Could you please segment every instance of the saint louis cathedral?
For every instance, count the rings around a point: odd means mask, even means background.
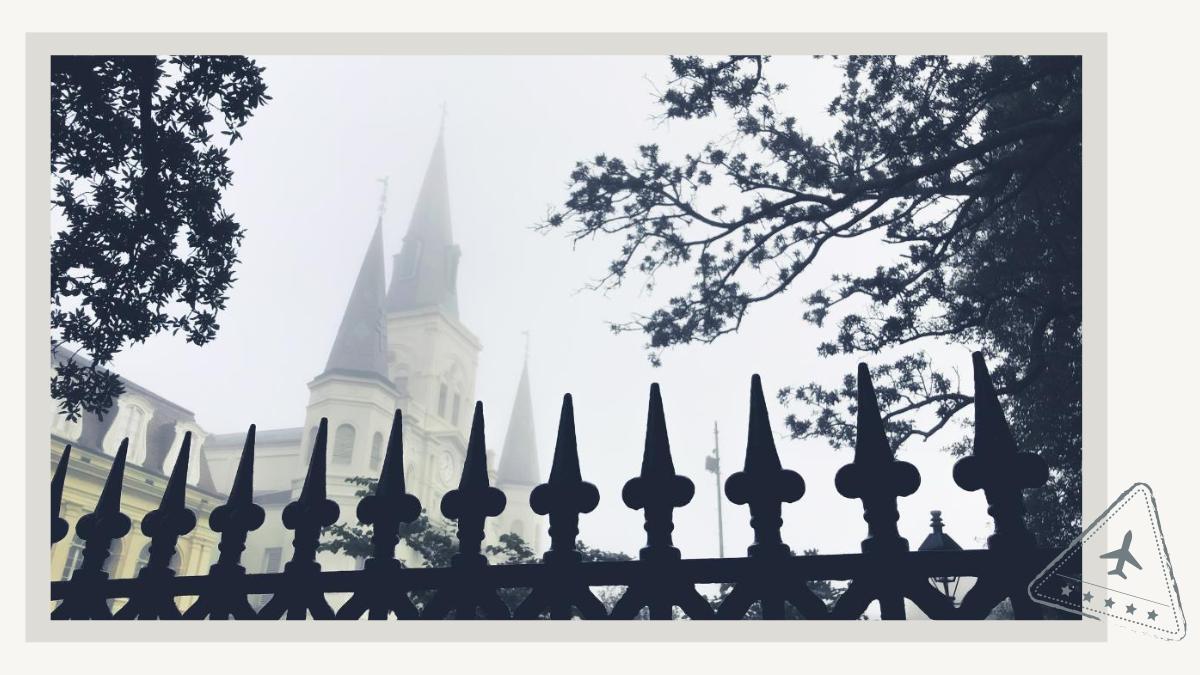
[[[440,512],[441,495],[457,486],[465,456],[481,342],[459,316],[456,285],[461,252],[452,235],[444,133],[439,133],[400,252],[394,255],[390,283],[386,278],[381,215],[366,250],[324,369],[308,383],[309,399],[301,427],[257,430],[254,479],[255,501],[267,510],[266,524],[249,536],[242,562],[249,572],[278,572],[290,557],[292,533],[281,525],[281,509],[299,495],[319,422],[328,418],[328,496],[340,505],[342,522],[353,523],[360,486],[346,481],[353,477],[378,477],[395,409],[403,410],[407,491],[418,497],[433,523],[447,525]],[[123,499],[123,511],[136,522],[158,502],[147,485],[164,484],[185,433],[192,432],[193,469],[189,474],[189,507],[196,510],[201,524],[230,488],[246,432],[212,434],[201,428],[190,411],[124,379],[126,391],[103,421],[90,413],[72,424],[57,415],[52,426],[52,462],[69,442],[73,453],[64,500],[64,517],[71,521],[93,508],[104,469],[124,437],[130,438],[125,494],[140,500]],[[488,452],[490,479],[509,499],[503,515],[488,522],[491,543],[504,533],[517,533],[538,553],[544,548],[541,521],[528,507],[529,493],[541,480],[534,434],[527,363],[519,381],[501,453]],[[202,525],[181,546],[180,574],[203,573],[215,558],[215,537]],[[53,578],[64,578],[79,564],[78,541],[53,555]],[[110,563],[113,577],[135,576],[138,561],[120,551]],[[358,560],[324,552],[319,559],[326,570],[353,569]],[[397,557],[415,556],[402,545]]]

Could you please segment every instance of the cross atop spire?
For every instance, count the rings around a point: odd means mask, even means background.
[[[389,177],[385,176],[385,177],[378,179],[382,186],[380,200],[378,210],[378,220],[381,224],[386,211],[387,196],[389,184]]]

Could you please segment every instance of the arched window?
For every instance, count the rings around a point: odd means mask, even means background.
[[[383,460],[383,438],[381,433],[376,432],[373,437],[370,458],[370,465],[371,469],[379,469]]]
[[[111,576],[118,568],[123,550],[123,542],[120,540],[113,540],[110,545],[109,554],[104,564],[103,571]]]
[[[81,566],[83,559],[83,554],[85,543],[76,533],[70,544],[63,570],[61,580],[68,580],[74,572]]]
[[[454,393],[453,400],[451,420],[452,424],[457,425],[459,422],[461,402],[461,397],[458,393]]]
[[[356,433],[354,427],[348,424],[342,424],[337,429],[335,433],[332,461],[334,464],[345,465],[352,463],[353,457]]]
[[[150,552],[151,544],[147,543],[141,550],[139,554],[136,571],[140,572],[144,568],[149,564],[150,558]],[[180,557],[178,550],[176,548],[169,563],[169,568],[173,571],[177,573],[179,569]]]
[[[437,410],[440,417],[445,418],[446,416],[446,410],[448,394],[448,388],[446,383],[440,384]]]

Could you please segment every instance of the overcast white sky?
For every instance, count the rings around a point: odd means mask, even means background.
[[[375,220],[381,176],[391,177],[384,236],[389,266],[400,245],[446,102],[447,148],[454,234],[462,250],[459,283],[461,318],[483,342],[476,392],[487,412],[489,446],[499,451],[520,370],[525,329],[532,333],[531,380],[543,476],[550,465],[561,394],[574,394],[583,476],[601,489],[601,506],[581,520],[581,539],[590,545],[633,553],[643,544],[642,515],[623,506],[619,489],[639,470],[649,383],[661,382],[676,469],[697,483],[694,502],[676,512],[676,543],[689,558],[717,555],[714,478],[703,469],[711,449],[713,421],[719,422],[725,476],[740,468],[744,456],[750,375],[762,374],[782,462],[804,476],[808,494],[784,510],[784,538],[796,551],[855,552],[866,532],[860,503],[842,498],[833,487],[833,473],[852,458],[820,441],[794,441],[785,437],[784,410],[772,396],[778,388],[815,379],[834,384],[854,363],[816,358],[815,346],[829,335],[802,322],[800,299],[844,266],[876,265],[858,249],[828,248],[821,267],[790,293],[752,311],[740,332],[710,346],[696,345],[668,352],[661,369],[648,365],[640,334],[612,335],[607,323],[656,306],[636,285],[606,296],[579,290],[605,270],[612,247],[603,241],[573,249],[565,238],[530,229],[566,197],[567,177],[575,161],[602,153],[630,158],[640,143],[658,142],[669,158],[697,149],[729,127],[709,122],[660,122],[654,89],[670,77],[666,57],[275,57],[259,59],[273,100],[252,119],[231,155],[235,179],[223,202],[247,230],[235,283],[217,340],[201,349],[164,334],[117,356],[116,371],[194,411],[200,424],[214,433],[241,431],[252,422],[264,429],[302,425],[310,380],[322,370]],[[900,502],[900,529],[915,549],[928,532],[929,509],[943,508],[948,532],[966,547],[981,546],[991,527],[982,494],[961,492],[951,480],[952,457],[939,450],[953,438],[945,436],[900,452],[922,472],[922,489]],[[830,60],[777,58],[768,73],[793,87],[784,102],[806,130],[822,137],[833,128],[823,109],[838,90],[839,74]],[[746,509],[725,502],[726,553],[739,556],[753,540]],[[939,349],[940,364],[971,372],[966,348]]]

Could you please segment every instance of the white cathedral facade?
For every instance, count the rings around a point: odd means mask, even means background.
[[[281,509],[299,496],[320,419],[328,418],[327,496],[340,505],[340,522],[354,523],[360,486],[346,481],[353,477],[378,477],[395,409],[403,410],[405,472],[408,491],[417,497],[433,523],[450,527],[440,512],[441,497],[458,483],[466,452],[481,342],[459,316],[456,284],[460,253],[452,238],[444,138],[439,134],[400,252],[394,256],[391,280],[386,280],[381,217],[363,259],[324,370],[308,382],[309,398],[302,427],[257,430],[254,479],[255,501],[267,510],[266,524],[249,536],[242,562],[249,572],[278,572],[291,556],[292,532],[282,527]],[[507,505],[501,517],[488,520],[486,545],[508,531],[520,535],[536,553],[544,549],[543,522],[529,508],[529,493],[541,480],[534,437],[527,366],[522,373],[500,456],[488,451],[490,481],[507,495]],[[242,448],[245,432],[207,435],[200,451],[214,490],[228,494]],[[326,570],[353,569],[359,562],[347,556],[323,552],[317,559]],[[420,564],[402,543],[396,554],[410,564]]]

